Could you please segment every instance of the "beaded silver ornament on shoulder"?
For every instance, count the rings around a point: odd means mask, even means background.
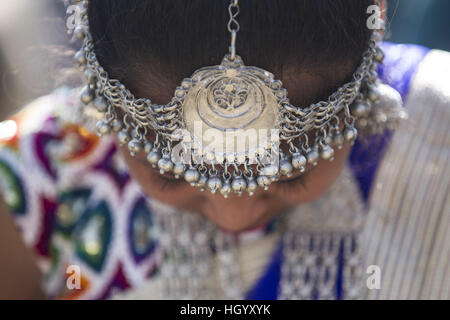
[[[83,41],[83,48],[74,55],[77,62],[83,69],[88,83],[81,95],[81,102],[93,107],[104,116],[96,125],[99,135],[116,133],[120,145],[128,145],[131,156],[143,151],[147,154],[147,161],[162,174],[171,173],[176,178],[183,178],[190,184],[203,190],[207,189],[213,193],[219,193],[226,197],[233,193],[241,195],[245,192],[252,196],[259,186],[267,190],[270,184],[285,176],[291,176],[296,171],[303,173],[306,169],[317,165],[320,159],[334,161],[335,148],[341,149],[346,142],[353,144],[357,138],[359,131],[369,134],[378,133],[386,128],[392,128],[396,119],[404,116],[398,111],[402,101],[397,92],[379,81],[376,63],[382,63],[384,55],[379,46],[381,38],[375,30],[363,57],[361,63],[353,75],[352,81],[342,86],[326,100],[304,107],[291,105],[281,81],[274,79],[274,75],[256,67],[246,67],[236,52],[236,38],[240,27],[236,20],[239,13],[238,0],[232,0],[229,6],[230,20],[228,26],[231,36],[230,54],[225,55],[221,65],[199,69],[189,78],[184,79],[176,90],[171,101],[164,105],[158,105],[146,98],[136,98],[120,81],[110,78],[107,72],[100,64],[95,53],[93,40],[90,31],[87,11],[88,0],[75,1],[81,13],[80,24],[73,30],[73,37]],[[260,145],[252,164],[249,154],[200,154],[200,162],[194,155],[194,148],[183,149],[184,153],[191,154],[186,161],[175,159],[172,152],[180,140],[175,133],[179,130],[186,130],[193,134],[193,121],[200,121],[205,126],[224,131],[247,126],[269,129],[277,129],[279,145],[274,153],[273,144]],[[269,154],[275,155],[277,161],[261,162]],[[249,103],[252,94],[256,95],[255,101],[263,101],[264,105]],[[156,137],[152,142],[147,138],[151,132]],[[288,146],[288,152],[280,151],[283,144]]]

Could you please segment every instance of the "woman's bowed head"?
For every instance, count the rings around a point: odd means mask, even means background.
[[[62,88],[33,104],[4,125],[14,133],[0,144],[0,175],[7,205],[22,230],[27,244],[34,248],[47,270],[45,291],[49,297],[103,298],[300,299],[422,298],[448,297],[448,219],[445,193],[450,179],[445,168],[448,158],[448,83],[449,54],[417,46],[382,43],[385,1],[371,0],[267,0],[223,1],[195,0],[68,0],[68,32],[81,48],[74,57],[85,77],[84,88]],[[38,296],[42,291],[39,273],[7,214],[0,214],[0,232],[7,240],[0,243],[0,257],[8,269],[0,275],[8,296]],[[363,279],[368,265],[374,265],[383,273],[376,291]],[[79,266],[76,285],[69,285],[66,266]],[[402,97],[410,120],[404,120]]]
[[[253,1],[209,4],[207,13],[203,1],[143,2],[97,1],[81,2],[81,24],[75,28],[74,37],[84,39],[84,47],[75,58],[85,70],[88,85],[81,98],[84,103],[94,107],[105,116],[96,126],[101,135],[117,132],[118,145],[130,171],[148,196],[178,208],[200,213],[224,229],[238,231],[266,223],[278,212],[315,199],[324,193],[340,173],[357,136],[358,119],[363,118],[366,129],[375,127],[368,124],[380,97],[376,64],[383,60],[383,53],[377,46],[379,35],[366,27],[367,11],[374,1],[359,1],[349,7],[342,1],[314,3],[291,1]],[[318,25],[313,17],[318,16],[328,23]]]

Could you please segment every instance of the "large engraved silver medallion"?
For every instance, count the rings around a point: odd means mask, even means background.
[[[274,80],[273,74],[259,68],[245,66],[238,55],[232,62],[227,55],[220,65],[202,68],[195,72],[191,78],[183,81],[185,90],[189,83],[189,88],[183,96],[184,100],[182,105],[185,127],[190,134],[198,149],[201,149],[201,153],[220,163],[225,159],[240,163],[264,151],[274,138],[279,118],[280,103],[287,100],[285,91],[280,81]]]

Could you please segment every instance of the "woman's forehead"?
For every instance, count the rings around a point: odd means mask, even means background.
[[[347,59],[334,62],[314,63],[315,64],[306,62],[302,65],[295,62],[286,62],[282,67],[275,71],[268,70],[275,73],[275,77],[281,80],[284,88],[288,91],[289,98],[292,104],[300,106],[306,106],[318,101],[324,100],[339,87],[350,80],[353,73],[357,65],[360,61],[361,57],[350,57]],[[157,63],[153,66],[139,65],[139,69],[132,66],[127,73],[128,77],[125,83],[130,87],[137,97],[152,97],[153,102],[159,104],[165,103],[171,99],[177,86],[186,75],[181,74],[181,71],[173,71],[168,73],[161,63]]]

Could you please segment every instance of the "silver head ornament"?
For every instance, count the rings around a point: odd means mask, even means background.
[[[395,90],[381,83],[377,74],[377,63],[381,63],[384,56],[378,44],[381,40],[379,32],[375,31],[350,82],[343,85],[326,100],[302,107],[292,105],[281,81],[277,80],[272,73],[257,67],[245,65],[242,58],[236,54],[236,40],[240,27],[237,21],[239,10],[238,0],[232,0],[228,8],[230,17],[228,28],[231,37],[230,50],[219,65],[201,68],[193,73],[191,77],[183,80],[169,103],[160,106],[145,98],[136,98],[119,80],[111,79],[96,57],[93,40],[89,30],[88,0],[78,0],[74,2],[83,18],[72,32],[74,39],[83,40],[83,46],[74,58],[84,70],[88,82],[81,95],[81,100],[85,105],[93,107],[104,116],[97,124],[97,130],[100,135],[115,133],[120,144],[128,146],[131,156],[145,151],[150,165],[159,170],[161,174],[172,174],[177,178],[184,178],[190,185],[227,197],[232,193],[253,195],[259,188],[267,190],[271,184],[282,177],[304,172],[317,164],[319,160],[333,161],[335,152],[347,142],[352,144],[357,140],[358,130],[373,133],[392,127],[396,119],[401,117],[401,112],[391,112],[401,108],[401,100]],[[150,142],[149,135],[156,137]],[[399,117],[385,116],[395,114]]]

